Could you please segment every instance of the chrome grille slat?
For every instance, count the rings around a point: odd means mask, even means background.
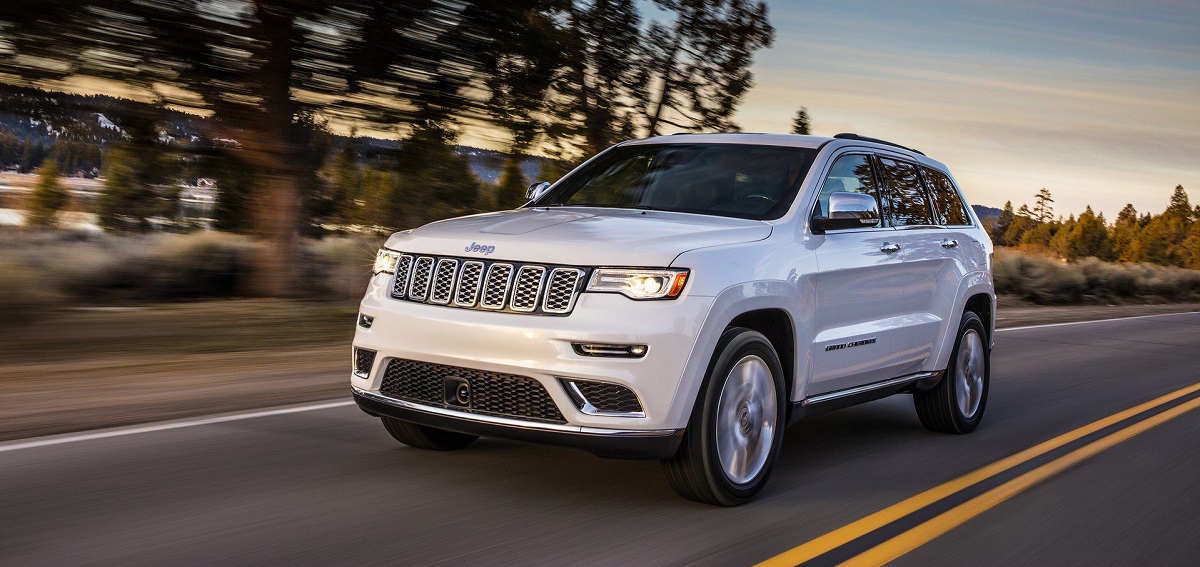
[[[444,256],[400,253],[390,291],[391,297],[398,300],[460,308],[498,312],[558,316],[570,315],[591,270],[579,267]]]
[[[433,257],[423,256],[416,259],[414,266],[408,291],[408,298],[419,301],[424,301],[428,295],[429,289],[432,282],[432,270],[434,263]]]
[[[459,261],[455,259],[442,258],[437,261],[432,286],[432,290],[429,297],[429,302],[444,305],[449,303],[453,294],[455,278]]]
[[[579,282],[583,279],[584,271],[576,268],[555,268],[550,275],[542,305],[543,312],[558,314],[570,312],[578,295]]]
[[[511,310],[522,312],[531,312],[536,309],[543,281],[546,271],[546,267],[535,265],[524,265],[518,271],[510,304]]]
[[[405,254],[399,257],[396,268],[394,281],[391,293],[393,297],[402,298],[406,295],[409,278],[413,261],[413,256]]]
[[[486,276],[482,299],[480,305],[487,309],[502,309],[505,304],[513,273],[513,266],[509,264],[495,263],[489,268]]]
[[[478,300],[480,285],[484,272],[484,263],[476,261],[467,261],[463,263],[462,270],[458,280],[458,286],[455,295],[454,305],[464,307],[474,307]]]

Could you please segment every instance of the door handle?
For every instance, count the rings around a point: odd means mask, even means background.
[[[954,239],[944,239],[941,243],[941,247],[949,249],[954,248],[958,246],[958,241]]]
[[[885,253],[890,254],[897,252],[901,249],[901,245],[897,243],[890,243],[886,242],[880,247],[880,251]]]

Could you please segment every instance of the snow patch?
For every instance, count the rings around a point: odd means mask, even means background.
[[[118,132],[122,132],[121,128],[114,123],[109,120],[106,116],[100,113],[97,113],[98,121],[100,127],[102,128],[114,130]]]

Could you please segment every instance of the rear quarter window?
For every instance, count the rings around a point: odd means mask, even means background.
[[[881,156],[878,160],[883,180],[887,187],[888,209],[893,226],[927,225],[933,224],[928,199],[920,183],[915,165]]]
[[[931,198],[935,207],[939,224],[950,226],[964,226],[972,224],[971,218],[966,209],[965,202],[948,176],[939,171],[925,167],[923,172],[929,186]]]

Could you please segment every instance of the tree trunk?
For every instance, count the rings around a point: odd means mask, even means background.
[[[289,297],[298,295],[301,289],[298,283],[300,245],[298,231],[300,220],[300,191],[306,169],[303,165],[305,148],[294,124],[295,105],[290,96],[294,38],[297,34],[293,13],[261,1],[256,3],[260,28],[257,35],[265,40],[256,54],[263,61],[256,80],[261,86],[261,102],[259,110],[247,112],[246,121],[253,129],[242,133],[239,138],[248,162],[256,169],[259,188],[252,217],[256,235],[262,242],[252,267],[246,289],[251,295],[271,297]]]
[[[672,45],[662,70],[663,84],[654,112],[651,116],[648,127],[650,136],[658,136],[658,127],[663,109],[669,96],[672,86],[671,81],[678,52],[681,47],[683,34],[681,27],[682,17],[676,23]]]

